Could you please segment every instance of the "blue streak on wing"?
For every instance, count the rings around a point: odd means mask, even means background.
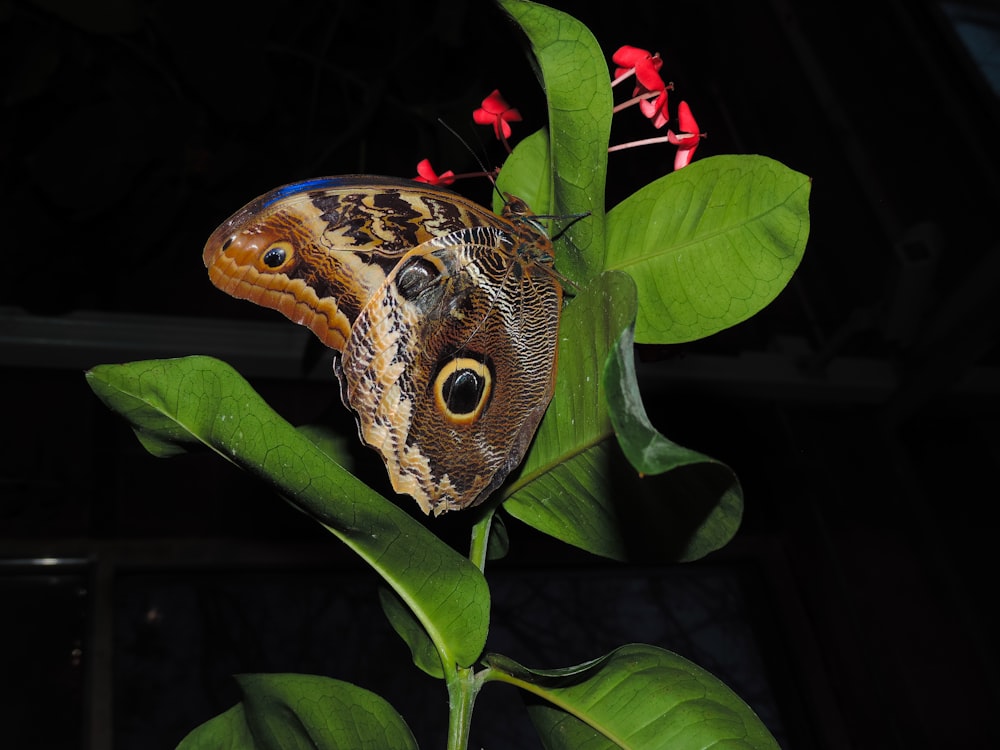
[[[360,190],[365,188],[390,187],[405,189],[422,189],[426,192],[432,192],[427,185],[404,179],[374,175],[345,175],[314,178],[293,183],[277,188],[261,197],[261,203],[255,208],[260,209],[265,208],[281,200],[292,196],[335,188],[352,186]],[[449,193],[438,188],[435,192]]]
[[[342,177],[323,177],[311,179],[289,184],[275,189],[266,195],[266,199],[261,206],[262,209],[290,196],[340,186],[353,181]]]

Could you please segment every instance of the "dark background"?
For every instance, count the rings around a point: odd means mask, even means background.
[[[238,700],[228,674],[246,671],[313,671],[358,682],[392,699],[428,747],[440,728],[409,700],[443,718],[444,690],[434,681],[399,683],[412,666],[374,606],[374,579],[311,522],[213,455],[154,460],[85,387],[82,370],[99,363],[203,353],[230,360],[293,423],[345,418],[327,365],[307,336],[272,313],[228,298],[209,285],[199,254],[212,228],[247,200],[280,184],[320,174],[371,173],[412,176],[421,157],[457,172],[475,169],[474,159],[437,120],[443,118],[492,164],[504,157],[488,130],[470,125],[470,112],[496,86],[525,117],[514,138],[544,124],[544,102],[514,31],[489,1],[224,3],[40,0],[0,4],[2,223],[7,238],[0,287],[0,371],[4,432],[0,466],[0,549],[3,597],[0,716],[11,747],[173,747],[186,731]],[[573,626],[594,622],[589,649],[510,654],[540,668],[589,659],[632,637],[673,649],[713,668],[752,703],[788,748],[982,747],[999,743],[995,592],[990,551],[995,547],[1000,373],[995,304],[1000,268],[995,225],[1000,205],[997,56],[1000,16],[994,2],[706,0],[692,3],[639,0],[572,11],[594,31],[608,55],[625,43],[661,52],[675,104],[685,98],[707,135],[695,159],[723,153],[763,153],[813,177],[810,247],[794,280],[770,308],[740,326],[692,345],[641,348],[640,373],[651,417],[665,435],[732,465],[746,490],[745,523],[733,545],[702,563],[637,569],[591,558],[511,523],[512,555],[496,565],[496,638],[521,625],[522,644],[545,643],[566,624],[517,620],[554,606]],[[673,149],[664,145],[610,156],[611,203],[672,168]],[[612,143],[651,134],[632,111],[617,115]],[[462,191],[486,202],[490,187],[469,183]],[[970,49],[956,31],[972,28],[983,44]],[[994,67],[978,68],[969,50],[985,53]],[[461,515],[441,526],[462,539]],[[506,744],[483,728],[483,746]]]

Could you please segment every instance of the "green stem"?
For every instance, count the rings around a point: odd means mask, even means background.
[[[448,750],[467,750],[474,703],[482,683],[473,668],[460,668],[456,666],[453,670],[446,670],[446,679],[449,698],[449,711]],[[487,550],[494,509],[483,515],[472,527],[469,558],[481,571],[485,570]]]
[[[457,668],[446,676],[449,698],[449,711],[448,750],[467,750],[471,726],[474,701],[482,684],[477,678],[472,668]]]

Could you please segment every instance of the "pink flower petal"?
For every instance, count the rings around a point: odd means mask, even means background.
[[[688,165],[692,158],[695,149],[693,147],[689,149],[680,149],[676,152],[674,162],[674,171],[678,170]]]
[[[665,88],[657,98],[643,100],[639,102],[640,111],[648,118],[649,118],[656,129],[662,128],[669,120],[669,114],[667,108],[667,93]]]

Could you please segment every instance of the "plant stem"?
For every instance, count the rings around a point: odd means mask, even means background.
[[[481,685],[474,672],[473,668],[456,668],[453,672],[449,672],[446,676],[449,698],[449,711],[448,750],[467,750],[474,702]]]
[[[472,667],[462,668],[455,666],[453,671],[446,669],[446,679],[449,698],[449,711],[448,750],[467,750],[474,702],[482,683]],[[472,527],[469,558],[481,571],[485,571],[487,550],[494,510],[486,513]]]

